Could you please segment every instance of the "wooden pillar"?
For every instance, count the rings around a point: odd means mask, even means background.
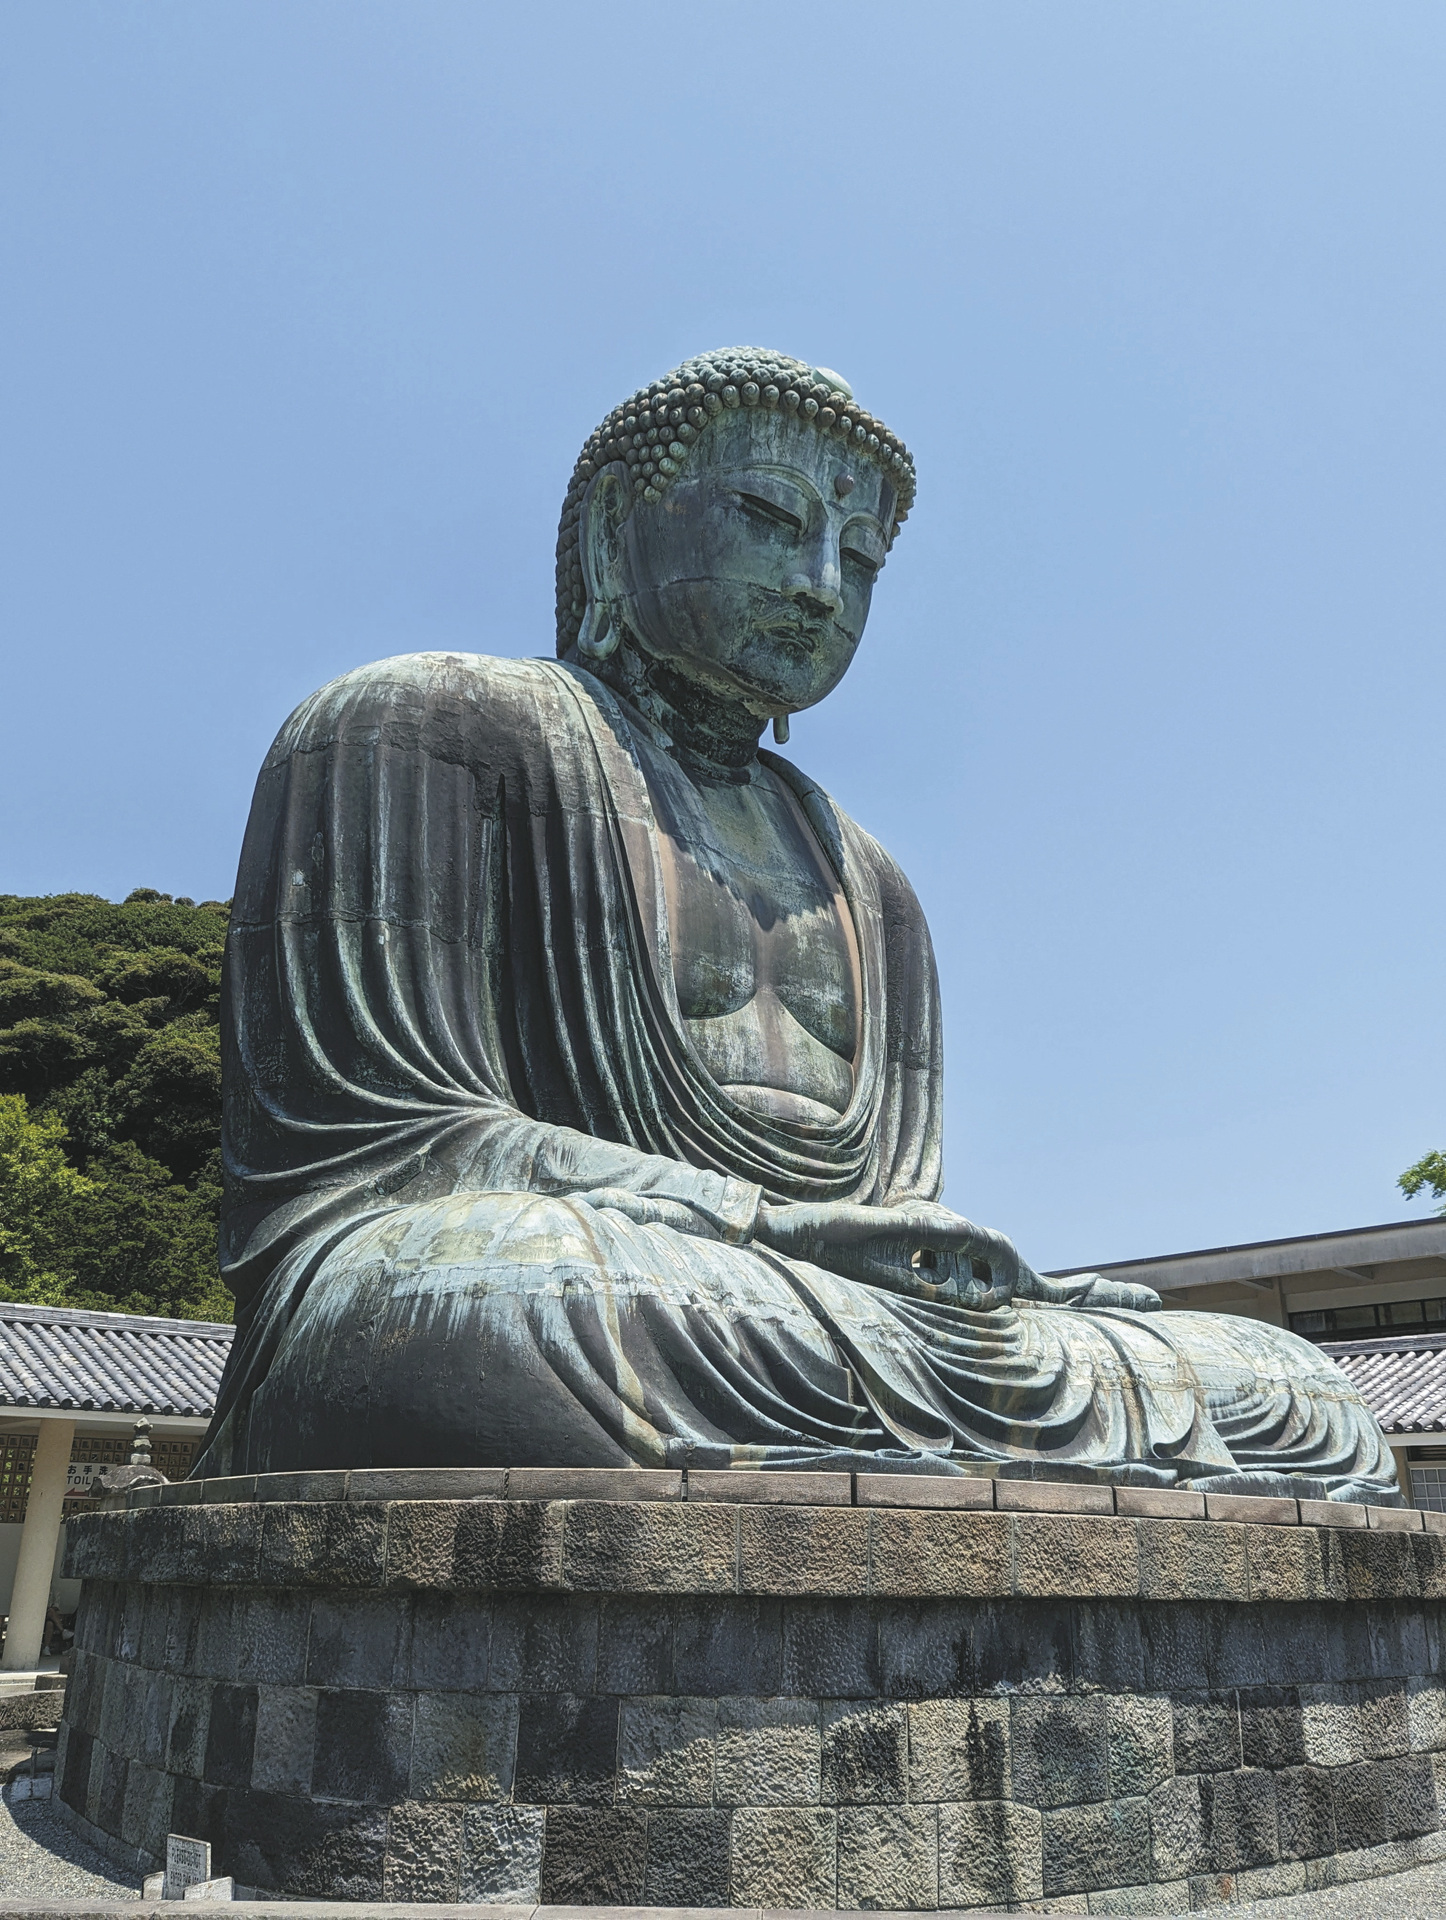
[[[32,1476],[0,1670],[33,1670],[39,1664],[75,1425],[71,1419],[42,1419],[35,1451]]]
[[[1397,1469],[1401,1494],[1409,1507],[1416,1505],[1406,1447],[1389,1441]]]

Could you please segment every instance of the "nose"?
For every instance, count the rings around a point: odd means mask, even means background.
[[[801,572],[789,575],[783,583],[782,592],[789,598],[817,617],[833,617],[842,609],[841,579],[837,565],[824,564],[818,568],[819,578]]]

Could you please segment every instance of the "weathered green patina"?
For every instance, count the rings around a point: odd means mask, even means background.
[[[1048,1283],[1004,1239],[939,1205],[942,1065],[937,983],[927,928],[908,883],[885,852],[794,766],[758,745],[838,685],[862,637],[875,581],[914,489],[908,453],[832,374],[741,348],[687,363],[610,415],[579,459],[559,533],[557,662],[424,653],[359,669],[302,704],[262,769],[241,864],[227,961],[224,1272],[238,1299],[238,1336],[203,1471],[240,1473],[340,1466],[761,1466],[1080,1477],[1229,1489],[1396,1502],[1393,1466],[1374,1419],[1341,1374],[1311,1345],[1257,1322],[1161,1311],[1155,1294],[1093,1277]]]

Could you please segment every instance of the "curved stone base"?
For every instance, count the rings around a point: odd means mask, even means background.
[[[1177,1506],[1200,1497],[1042,1483],[889,1481],[864,1475],[482,1474],[359,1473],[175,1486],[71,1523],[69,1572],[86,1581],[60,1757],[60,1796],[102,1832],[156,1856],[169,1829],[212,1841],[216,1870],[268,1891],[315,1898],[931,1910],[1052,1901],[1091,1911],[1162,1911],[1316,1887],[1446,1854],[1441,1812],[1446,1788],[1446,1538],[1414,1514],[1261,1499]]]

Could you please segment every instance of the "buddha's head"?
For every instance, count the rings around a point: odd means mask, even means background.
[[[838,685],[862,637],[875,578],[914,496],[913,462],[894,436],[856,406],[846,383],[834,373],[756,349],[734,349],[691,360],[614,411],[582,450],[565,504],[558,542],[558,654],[598,670],[663,685],[674,709],[692,694],[706,706],[723,703],[761,726],[810,707]]]

